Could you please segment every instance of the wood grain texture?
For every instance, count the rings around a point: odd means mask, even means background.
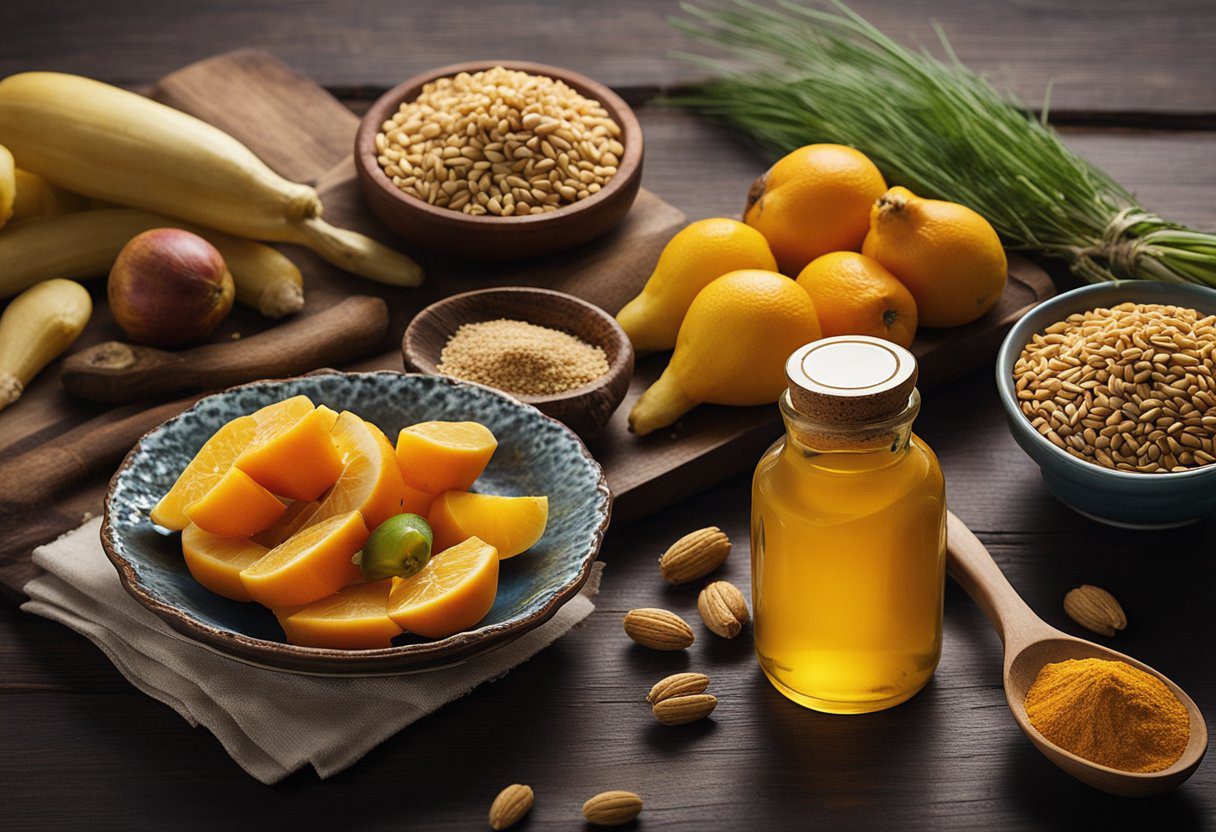
[[[100,6],[87,0],[9,0],[0,6],[0,32],[14,32],[0,58],[0,75],[32,68],[86,72],[115,83],[146,83],[184,64],[229,49],[247,46],[267,47],[298,71],[334,89],[379,92],[418,72],[461,59],[528,57],[581,71],[614,87],[638,93],[697,79],[700,71],[672,57],[672,51],[690,47],[664,20],[680,11],[674,0],[617,0],[607,3],[517,0],[513,3],[369,0],[312,0],[294,5],[287,15],[276,0],[215,0],[205,3],[165,3],[154,0],[132,0]],[[1205,0],[1171,0],[1166,6],[1129,0],[1024,0],[1016,3],[997,0],[854,0],[851,5],[896,39],[915,46],[937,46],[933,22],[939,22],[961,59],[1036,105],[1052,83],[1052,112],[1172,114],[1213,114],[1216,108],[1209,90],[1216,70],[1216,9]]]
[[[323,365],[340,365],[362,357],[383,343],[388,327],[388,308],[381,298],[355,295],[309,317],[286,321],[251,337],[209,344],[178,351],[169,351],[118,342],[107,342],[70,354],[65,360],[60,380],[69,393],[93,401],[115,404],[142,401],[156,397],[214,390],[259,379],[284,377],[312,371]]]

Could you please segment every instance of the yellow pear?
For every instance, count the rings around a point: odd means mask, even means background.
[[[731,272],[715,279],[695,297],[680,328],[671,361],[659,379],[642,395],[629,414],[629,429],[641,436],[671,424],[698,404],[755,405],[775,402],[786,386],[784,367],[787,358],[795,349],[820,337],[820,328],[815,308],[807,292],[794,281],[773,271],[751,269]]]
[[[776,261],[763,235],[755,229],[738,221],[725,218],[709,218],[692,223],[676,234],[666,245],[653,272],[641,292],[618,313],[617,318],[638,353],[667,350],[674,347],[680,326],[690,305],[699,292],[714,279],[728,272],[743,269],[777,270]]]

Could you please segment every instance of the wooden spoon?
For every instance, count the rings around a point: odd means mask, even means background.
[[[1197,768],[1208,747],[1207,726],[1197,706],[1181,688],[1154,669],[1130,657],[1084,639],[1073,637],[1048,625],[1033,612],[1010,585],[987,550],[956,515],[948,513],[948,568],[950,573],[987,615],[1004,642],[1004,688],[1009,706],[1018,725],[1039,751],[1058,767],[1087,784],[1110,793],[1125,796],[1144,796],[1163,792],[1184,782]],[[1044,664],[1085,657],[1122,661],[1159,678],[1186,708],[1190,718],[1190,739],[1181,757],[1165,770],[1149,773],[1124,772],[1089,761],[1051,743],[1031,725],[1024,704],[1026,694]]]

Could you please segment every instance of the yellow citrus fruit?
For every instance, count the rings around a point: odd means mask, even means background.
[[[352,561],[353,556],[361,549],[370,534],[359,511],[352,511],[308,527],[292,536],[239,574],[242,582],[252,599],[272,609],[306,604],[324,597],[361,578],[360,570]]]
[[[680,329],[674,353],[664,373],[640,398],[629,415],[630,429],[641,436],[671,424],[699,403],[746,405],[773,403],[785,388],[784,363],[793,350],[820,337],[821,332],[814,305],[805,290],[793,280],[771,271],[741,270],[718,277],[696,296]]]
[[[400,633],[402,629],[387,615],[387,605],[392,583],[390,579],[368,583],[353,584],[321,599],[305,605],[274,610],[275,614],[290,643],[303,646],[343,649],[373,649],[391,646],[391,639]]]
[[[855,252],[834,252],[816,258],[798,276],[797,283],[805,289],[815,306],[823,337],[842,335],[865,335],[883,338],[905,347],[911,346],[917,326],[917,307],[912,295],[889,271],[876,261]]]
[[[543,496],[503,496],[454,491],[448,491],[436,498],[427,517],[433,533],[435,550],[445,549],[471,537],[479,538],[496,549],[500,558],[506,559],[522,553],[533,546],[542,536],[548,520],[548,498]]]
[[[248,537],[265,530],[277,521],[286,511],[286,505],[271,493],[238,468],[232,467],[203,497],[186,507],[186,514],[194,525],[207,532],[226,537]]]
[[[931,327],[950,327],[964,325],[979,318],[995,305],[1004,290],[1008,269],[1006,256],[997,233],[981,215],[962,205],[939,200],[921,199],[904,187],[893,187],[873,204],[870,229],[861,252],[882,264],[910,291],[916,302],[920,325]]]
[[[182,532],[181,541],[184,561],[192,576],[204,587],[220,595],[237,601],[248,602],[253,600],[240,579],[240,572],[253,565],[270,551],[267,547],[246,538],[221,537],[202,530],[196,525],[188,524]]]
[[[173,530],[183,530],[190,521],[186,514],[186,507],[203,497],[227,472],[235,460],[253,440],[261,427],[284,420],[296,421],[314,409],[311,401],[305,396],[296,396],[262,408],[250,415],[238,417],[225,424],[211,436],[179,476],[175,483],[151,511],[151,520],[161,527]]]
[[[746,224],[728,218],[710,218],[691,223],[671,238],[662,251],[657,264],[640,294],[623,307],[616,317],[638,352],[669,350],[674,347],[679,329],[687,310],[698,293],[713,280],[727,272],[751,268],[772,271],[777,269],[776,261],[763,234]]]
[[[887,188],[880,171],[864,154],[850,147],[832,144],[813,144],[794,150],[776,163],[752,185],[744,218],[746,223],[760,231],[768,241],[782,272],[791,276],[797,275],[812,260],[828,252],[859,249],[869,229],[870,208]]]
[[[490,430],[477,422],[458,422],[430,421],[404,428],[399,434],[396,453],[404,482],[412,488],[434,495],[449,490],[467,490],[483,471],[497,447],[497,441]]]
[[[408,578],[394,578],[388,602],[388,615],[404,630],[431,638],[442,638],[473,627],[490,611],[496,596],[498,579],[499,557],[494,547],[476,538],[471,538],[434,556],[419,573]]]

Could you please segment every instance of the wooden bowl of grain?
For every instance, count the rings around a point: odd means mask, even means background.
[[[475,61],[445,66],[408,79],[382,96],[364,115],[356,137],[354,155],[358,181],[366,204],[386,225],[413,244],[468,259],[497,260],[537,256],[575,246],[604,232],[625,218],[636,197],[642,179],[643,139],[641,127],[631,108],[609,88],[579,73],[548,65],[518,61]],[[617,172],[591,195],[547,213],[520,216],[472,215],[455,209],[434,205],[399,188],[378,161],[377,135],[404,103],[416,100],[427,83],[465,73],[474,73],[499,66],[560,81],[582,96],[598,102],[620,128],[623,151],[615,166]]]
[[[531,331],[524,331],[524,343],[518,342],[519,326],[510,332],[512,344],[505,348],[493,330],[471,350],[467,330],[457,357],[449,353],[448,362],[472,368],[473,375],[486,374],[470,380],[501,389],[571,427],[584,440],[599,435],[627,393],[633,373],[634,354],[630,341],[613,317],[595,305],[566,293],[540,288],[510,287],[474,291],[455,295],[431,304],[416,315],[403,334],[402,351],[406,370],[440,375],[444,349],[463,326],[502,321],[521,322],[572,336],[575,341],[549,333],[535,333],[546,348],[535,349]],[[520,392],[506,380],[523,372],[532,387],[543,370],[531,362],[548,357],[576,364],[585,359],[591,347],[602,351],[603,373],[571,389],[547,394]],[[517,362],[502,360],[518,354]]]

